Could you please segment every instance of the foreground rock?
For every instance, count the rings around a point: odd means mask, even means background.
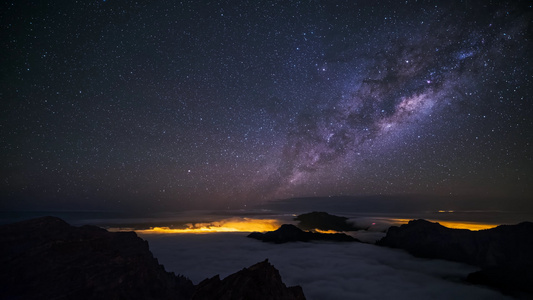
[[[481,271],[470,274],[467,279],[474,283],[490,285],[511,294],[515,294],[519,291],[533,294],[533,243],[533,223],[526,222],[515,225],[502,225],[492,229],[476,231],[461,229],[450,229],[439,224],[421,220],[414,220],[399,227],[391,227],[384,238],[376,243],[379,245],[404,249],[416,256],[420,257],[444,259],[465,263],[481,267]]]
[[[279,272],[266,260],[244,269],[221,280],[218,275],[212,278],[204,280],[198,285],[198,289],[193,298],[194,300],[225,299],[244,299],[267,300],[274,299],[297,300],[302,300],[306,299],[300,286],[288,287],[282,282]]]
[[[148,243],[140,238],[133,232],[120,232],[112,233],[94,226],[73,227],[56,217],[45,217],[12,224],[0,226],[0,263],[2,267],[0,274],[0,294],[6,298],[19,299],[189,299],[194,291],[194,286],[190,280],[165,271],[149,250]]]
[[[260,240],[264,242],[280,243],[293,242],[307,242],[315,240],[329,241],[342,242],[358,242],[360,241],[348,235],[341,233],[328,234],[311,232],[304,231],[293,225],[289,224],[283,224],[280,228],[274,231],[266,232],[267,233],[254,232],[248,235],[248,237]]]
[[[346,231],[355,231],[364,229],[366,230],[368,228],[359,228],[350,223],[347,222],[348,218],[339,216],[331,215],[325,212],[313,212],[309,213],[303,214],[297,216],[294,220],[299,221],[298,227],[304,230],[309,230],[318,229],[323,230]]]
[[[191,299],[196,292],[195,299],[247,299],[248,291],[258,286],[269,291],[272,297],[251,299],[305,299],[300,287],[286,289],[277,270],[269,264],[257,265],[230,276],[215,289],[213,287],[215,280],[210,278],[211,285],[195,287],[191,281],[184,277],[165,271],[149,250],[148,243],[132,232],[110,232],[95,226],[74,227],[56,217],[45,217],[26,221],[0,226],[0,299]],[[230,295],[230,298],[209,297],[211,292],[221,295]],[[275,298],[279,295],[293,295],[293,298]],[[267,275],[261,277],[258,273]]]

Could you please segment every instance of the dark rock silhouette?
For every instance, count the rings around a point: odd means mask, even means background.
[[[222,280],[217,275],[209,279],[206,279],[197,285],[197,290],[193,297],[193,300],[204,300],[217,299],[221,300],[242,299],[269,300],[279,299],[292,300],[304,300],[305,298],[303,291],[300,286],[288,287],[282,282],[279,272],[266,260],[231,275]]]
[[[320,229],[321,230],[348,231],[355,231],[367,228],[359,228],[347,222],[348,218],[339,216],[331,215],[325,212],[317,212],[313,212],[299,215],[293,220],[299,221],[298,227],[304,230]]]
[[[404,249],[417,256],[422,257],[438,258],[462,262],[482,267],[493,267],[505,265],[518,266],[528,262],[532,264],[533,244],[533,223],[526,222],[515,225],[502,225],[492,229],[473,231],[462,229],[450,229],[439,224],[423,220],[414,220],[399,227],[394,226],[389,229],[386,236],[376,243],[380,245]]]
[[[444,259],[465,263],[481,267],[481,271],[470,274],[467,279],[474,283],[490,285],[510,294],[519,291],[533,294],[533,223],[525,222],[515,225],[501,225],[495,228],[477,231],[472,231],[464,229],[450,229],[439,224],[421,220],[414,220],[399,227],[394,226],[389,229],[386,236],[376,243],[378,245],[404,249],[416,256],[420,257]]]
[[[196,288],[191,281],[184,277],[166,271],[149,250],[148,243],[132,232],[110,232],[95,226],[74,227],[56,217],[44,217],[36,219],[0,226],[0,299],[191,299],[196,290],[195,299],[227,299],[225,295],[230,295],[230,299],[305,299],[300,287],[286,288],[277,270],[266,262],[245,269],[225,279],[214,289],[215,279],[211,279]],[[261,285],[262,291],[269,291],[270,298],[247,297],[251,290]],[[211,291],[217,295],[210,296]]]
[[[310,232],[304,231],[297,227],[293,225],[289,224],[283,224],[281,227],[274,231],[266,232],[267,233],[254,232],[248,235],[248,237],[264,241],[265,242],[279,243],[294,242],[298,241],[303,242],[308,242],[314,240],[332,241],[341,242],[358,242],[360,241],[348,235],[342,233],[338,233],[330,234]]]
[[[189,299],[194,291],[194,286],[190,280],[165,271],[149,250],[148,243],[140,238],[133,232],[110,232],[94,226],[73,227],[56,217],[44,217],[36,219],[0,226],[0,283],[0,295],[6,299]]]

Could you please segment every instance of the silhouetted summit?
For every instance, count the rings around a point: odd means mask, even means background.
[[[348,218],[332,215],[325,212],[318,212],[314,211],[314,212],[298,215],[294,220],[299,221],[298,227],[304,230],[320,229],[321,230],[348,231],[354,231],[359,230],[365,228],[359,228],[347,222]]]
[[[334,241],[339,242],[358,242],[360,241],[348,235],[341,233],[335,233],[331,234],[308,232],[300,229],[294,225],[290,224],[283,224],[281,227],[274,231],[266,232],[267,233],[254,232],[248,235],[248,237],[264,241],[265,242],[281,243],[301,241],[302,242],[306,242],[314,240]]]
[[[414,220],[399,227],[394,226],[389,229],[386,236],[376,243],[379,245],[404,249],[413,255],[421,257],[445,259],[475,265],[483,268],[482,271],[470,274],[468,279],[472,282],[487,284],[510,292],[518,290],[533,293],[533,246],[533,223],[525,222],[515,225],[501,225],[495,228],[477,231],[472,231],[464,229],[452,229],[424,220]]]
[[[277,269],[272,266],[267,259],[250,267],[228,276],[221,281],[219,275],[214,276],[199,283],[197,291],[192,300],[229,299],[243,299],[266,300],[280,299],[289,300],[302,300],[306,299],[300,286],[288,287],[282,282],[281,277]]]

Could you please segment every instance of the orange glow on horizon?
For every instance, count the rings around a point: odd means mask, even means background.
[[[233,218],[214,222],[206,223],[193,223],[187,224],[187,228],[183,229],[174,229],[167,227],[151,227],[150,229],[142,230],[136,230],[137,233],[146,234],[178,234],[182,233],[191,234],[227,232],[263,232],[277,230],[281,225],[278,220],[272,219],[263,219],[241,218]]]
[[[120,228],[108,228],[109,231],[134,231],[140,234],[196,234],[234,232],[264,232],[277,230],[283,223],[281,220],[273,219],[261,219],[236,217],[210,222],[202,222],[186,224],[186,228],[156,227],[151,227],[148,229]],[[467,229],[473,231],[483,230],[493,228],[499,226],[495,224],[462,221],[446,221],[434,219],[425,219],[428,221],[438,223],[448,228],[457,229]],[[376,226],[385,229],[391,226],[399,226],[407,223],[414,219],[394,218],[378,218],[372,220],[372,227]],[[338,233],[340,231],[313,229],[314,232],[329,234]]]
[[[450,221],[428,220],[432,222],[437,222],[443,226],[454,229],[467,229],[472,231],[476,231],[494,228],[498,226],[498,225],[493,224],[475,223],[471,222],[451,221]]]
[[[333,230],[326,230],[314,229],[312,230],[318,233],[329,234],[341,233],[341,232]]]
[[[445,227],[453,229],[467,229],[472,231],[476,231],[494,228],[498,226],[497,224],[482,223],[462,221],[446,221],[431,219],[427,219],[427,221],[437,223]],[[413,219],[389,219],[393,222],[399,224],[406,224]]]

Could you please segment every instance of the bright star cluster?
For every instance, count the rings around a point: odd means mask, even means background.
[[[527,199],[533,197],[533,172],[532,151],[533,133],[532,64],[532,9],[530,1],[202,1],[153,1],[102,1],[4,2],[1,9],[2,70],[0,84],[1,109],[0,130],[2,159],[1,186],[3,208],[97,208],[161,210],[195,208],[238,208],[271,200],[295,197],[343,195],[406,195],[494,197]]]

